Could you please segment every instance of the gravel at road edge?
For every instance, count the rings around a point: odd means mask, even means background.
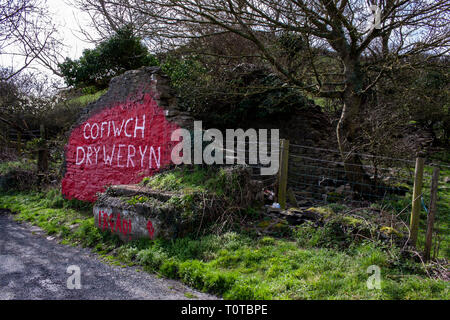
[[[48,237],[42,229],[25,223],[19,223],[13,220],[11,215],[2,210],[0,214],[0,300],[19,299],[24,300],[49,299],[112,300],[138,300],[142,299],[157,300],[202,299],[218,299],[217,297],[194,290],[177,281],[160,278],[142,271],[136,267],[127,267],[113,266],[102,262],[97,255],[87,248],[75,247],[60,244],[52,237]],[[81,289],[67,289],[67,279],[72,275],[66,271],[71,264],[79,267],[81,272]]]

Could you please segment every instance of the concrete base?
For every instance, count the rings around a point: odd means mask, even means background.
[[[158,219],[154,218],[151,219],[141,215],[134,211],[112,206],[94,206],[93,213],[94,211],[95,225],[103,231],[107,230],[119,236],[122,240],[127,241],[143,238],[153,239],[158,236],[161,223]]]

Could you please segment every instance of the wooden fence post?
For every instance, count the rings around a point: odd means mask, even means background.
[[[287,185],[288,166],[289,148],[289,140],[281,139],[280,142],[280,160],[279,164],[278,183],[278,201],[282,210],[286,209]]]
[[[412,203],[412,207],[410,223],[410,243],[414,246],[416,246],[420,216],[421,203],[422,191],[423,177],[424,161],[423,157],[416,158],[415,173],[414,186]]]
[[[439,168],[435,167],[433,170],[431,185],[430,196],[430,200],[429,211],[427,219],[427,229],[425,247],[425,251],[424,255],[425,257],[425,261],[428,261],[430,259],[430,255],[432,243],[432,237],[435,214],[437,206],[437,199],[438,201],[437,194],[438,184],[439,172]]]

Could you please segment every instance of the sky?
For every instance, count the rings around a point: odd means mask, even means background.
[[[89,22],[89,16],[78,9],[68,4],[66,0],[47,0],[48,7],[53,16],[54,23],[60,26],[60,34],[64,41],[67,47],[65,55],[73,59],[80,57],[84,48],[92,48],[93,45],[81,40],[83,36],[78,32],[79,30],[78,24],[80,23],[85,28]]]
[[[94,44],[83,41],[83,35],[79,33],[79,25],[82,25],[86,30],[89,23],[89,16],[75,7],[70,5],[67,0],[42,0],[47,3],[48,9],[52,16],[53,23],[57,25],[58,29],[58,38],[60,38],[65,45],[63,52],[61,52],[64,57],[69,57],[72,59],[76,59],[80,57],[84,49],[94,47]],[[19,68],[23,65],[23,59],[19,57],[14,57],[3,53],[0,57],[0,65],[3,67],[9,67],[14,66],[15,70]],[[60,79],[49,70],[33,62],[31,67],[35,70],[54,79]],[[14,48],[9,50],[14,52]]]

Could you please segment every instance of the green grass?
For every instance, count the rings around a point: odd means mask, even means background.
[[[106,261],[129,265],[140,265],[145,271],[158,273],[162,276],[179,280],[200,290],[220,295],[227,299],[450,299],[448,282],[428,278],[420,264],[402,259],[396,250],[387,248],[381,243],[365,242],[354,244],[345,250],[313,247],[302,241],[302,235],[297,235],[297,241],[267,237],[251,237],[238,232],[230,232],[220,235],[208,235],[197,239],[181,238],[172,241],[158,240],[140,240],[124,244],[108,233],[104,233],[95,228],[89,205],[63,200],[58,191],[52,190],[46,193],[21,193],[0,195],[0,207],[17,212],[16,219],[28,221],[41,227],[49,233],[59,236],[63,243],[87,246],[104,256]],[[381,269],[381,290],[368,290],[366,284],[369,275],[366,269],[371,265],[378,265]]]
[[[100,232],[94,225],[94,220],[92,214],[92,204],[75,200],[64,200],[58,190],[50,190],[47,192],[36,192],[8,193],[0,195],[0,207],[9,209],[14,212],[18,213],[14,218],[19,221],[26,221],[38,226],[45,230],[48,234],[60,237],[63,243],[75,245],[79,244],[86,247],[92,247],[99,244],[98,249],[106,250],[113,248],[120,243],[118,238],[112,235]]]
[[[440,170],[438,190],[437,210],[435,214],[435,233],[434,238],[439,241],[439,251],[437,257],[442,258],[450,259],[450,183],[444,183],[445,177],[450,177],[450,168],[446,167],[442,167]],[[433,167],[425,167],[424,190],[424,202],[426,207],[429,208],[430,198],[431,174],[432,176]],[[426,211],[422,208],[421,217],[419,228],[420,228],[418,242],[419,247],[423,248],[425,241],[425,235],[427,215]]]
[[[198,297],[196,295],[189,292],[185,292],[184,295],[186,297],[190,299],[198,299]]]
[[[436,258],[441,258],[450,259],[450,183],[444,183],[445,177],[450,177],[450,168],[442,167],[440,171],[438,189],[438,193],[437,210],[435,216],[432,255],[433,257],[434,246],[438,241],[440,250],[437,250]],[[403,221],[409,226],[411,209],[412,191],[413,186],[408,186],[409,191],[402,197],[397,197],[397,200],[392,200],[387,203],[392,210],[398,213],[403,212],[400,216]],[[419,229],[417,244],[418,250],[423,250],[425,242],[425,238],[427,225],[427,213],[422,205],[420,214]],[[427,165],[424,170],[423,189],[423,202],[428,210],[430,201],[430,193],[431,177],[433,168]]]
[[[6,174],[12,171],[17,170],[35,170],[36,168],[36,163],[38,163],[34,160],[28,159],[25,159],[21,160],[4,162],[0,162],[0,175]]]
[[[224,169],[220,169],[202,168],[198,166],[195,166],[191,169],[186,167],[184,168],[178,168],[169,172],[165,172],[149,177],[144,178],[141,183],[156,190],[171,191],[183,191],[188,193],[193,191],[200,192],[214,192],[217,194],[223,194],[227,183],[233,181],[226,181],[229,177]]]
[[[97,100],[105,93],[106,93],[108,89],[106,89],[90,94],[86,94],[69,100],[68,99],[67,104],[71,104],[85,106],[88,104]]]

